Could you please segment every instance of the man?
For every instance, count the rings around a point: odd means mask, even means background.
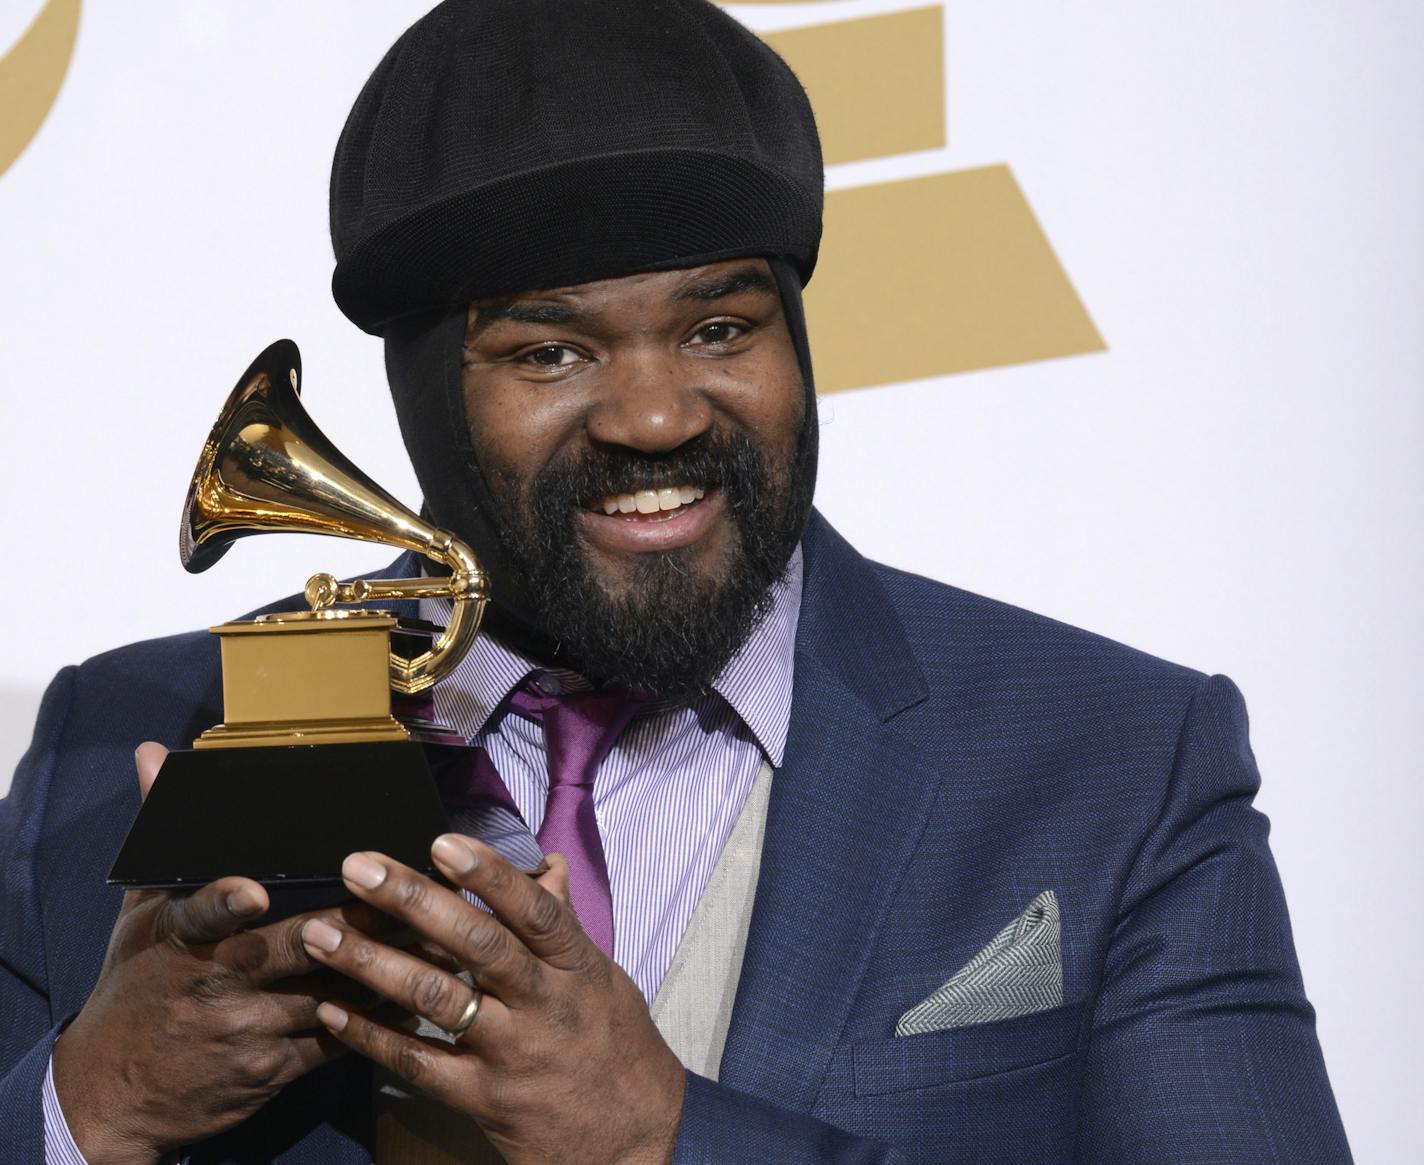
[[[510,1161],[1337,1162],[1349,1160],[1297,971],[1263,820],[1249,806],[1257,781],[1235,688],[1040,618],[864,561],[809,509],[816,463],[815,401],[800,299],[820,238],[821,160],[805,95],[770,50],[701,0],[444,3],[398,41],[365,87],[339,144],[331,189],[337,301],[356,323],[385,337],[389,381],[431,516],[474,544],[497,587],[488,636],[436,697],[438,709],[484,748],[523,818],[555,854],[534,878],[458,834],[437,839],[431,853],[445,876],[491,912],[376,853],[351,855],[343,871],[355,904],[263,924],[267,892],[235,877],[192,893],[100,897],[102,875],[135,808],[126,757],[136,739],[182,744],[219,717],[215,658],[203,635],[133,646],[61,674],[44,702],[34,744],[5,803],[1,1111],[22,1161],[368,1161],[481,1159],[486,1139]],[[136,754],[141,788],[153,782],[164,746],[149,742]]]

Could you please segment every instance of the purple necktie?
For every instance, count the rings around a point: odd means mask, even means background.
[[[514,712],[543,725],[548,759],[549,789],[545,815],[536,837],[543,851],[562,853],[568,862],[572,905],[586,933],[611,957],[613,953],[613,918],[610,881],[595,815],[593,789],[596,771],[632,718],[649,700],[623,691],[592,691],[553,695],[544,693],[531,678],[514,691],[509,706]]]

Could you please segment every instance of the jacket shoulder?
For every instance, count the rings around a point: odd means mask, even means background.
[[[77,665],[76,674],[88,680],[113,680],[138,670],[161,666],[190,666],[199,659],[216,665],[218,658],[216,637],[206,630],[195,630],[129,643],[97,654]]]
[[[1196,691],[1207,678],[1204,673],[1062,621],[888,565],[871,562],[872,569],[898,615],[921,666],[935,670],[938,661],[949,658],[958,669],[967,666],[1013,674],[1050,673],[1059,680],[1096,678],[1099,682],[1162,685]]]
[[[69,687],[69,702],[61,739],[51,742],[72,760],[92,761],[112,747],[127,760],[138,742],[154,739],[170,747],[188,747],[195,735],[221,718],[221,668],[217,638],[206,631],[196,631],[136,642],[98,654],[65,672]]]

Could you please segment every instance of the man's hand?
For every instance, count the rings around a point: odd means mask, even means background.
[[[242,930],[269,909],[269,898],[260,884],[244,878],[224,878],[191,893],[135,890],[126,894],[97,984],[82,1011],[57,1042],[53,1059],[56,1092],[75,1141],[91,1165],[137,1162],[149,1165],[166,1152],[225,1130],[255,1112],[288,1082],[344,1051],[315,1018],[319,999],[330,995],[333,977],[310,960],[300,939],[301,927],[313,918],[329,918],[383,933],[388,930],[360,903],[302,916],[252,930]],[[146,796],[167,753],[161,745],[147,743],[136,754],[141,790]]]
[[[685,1087],[683,1069],[654,1026],[644,999],[632,980],[584,934],[564,897],[568,869],[558,857],[537,881],[479,842],[446,834],[431,847],[436,863],[449,880],[488,903],[495,917],[383,854],[352,854],[342,869],[349,889],[372,906],[402,922],[450,957],[457,966],[438,966],[375,940],[344,923],[327,920],[306,923],[304,937],[311,954],[396,1004],[447,1029],[458,1029],[475,993],[451,971],[468,969],[484,993],[472,1026],[453,1044],[420,1039],[342,1004],[324,1003],[317,1013],[336,1037],[442,1103],[473,1116],[512,1165],[555,1162],[662,1163],[672,1159]]]

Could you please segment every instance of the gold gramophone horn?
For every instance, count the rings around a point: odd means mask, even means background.
[[[299,398],[301,362],[296,344],[280,339],[257,357],[228,398],[203,448],[184,504],[179,551],[186,570],[199,573],[214,564],[235,540],[253,534],[281,532],[316,533],[379,543],[411,550],[449,568],[449,577],[361,581],[340,585],[329,573],[312,576],[304,593],[314,612],[328,611],[334,603],[447,596],[454,603],[450,622],[428,652],[409,660],[390,655],[390,682],[396,693],[409,694],[423,691],[454,669],[474,641],[488,595],[487,579],[470,548],[449,532],[431,525],[373,482],[336,449],[306,413]]]

